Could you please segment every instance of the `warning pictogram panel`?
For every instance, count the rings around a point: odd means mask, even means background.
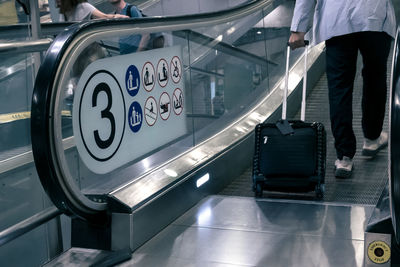
[[[158,112],[157,103],[154,97],[150,96],[146,101],[145,106],[145,111],[144,111],[146,123],[150,126],[153,126],[155,123],[157,119]]]
[[[183,94],[181,89],[177,88],[176,88],[173,93],[173,106],[174,112],[176,115],[180,115],[182,113],[183,107]]]
[[[154,67],[152,63],[150,62],[146,62],[143,67],[142,73],[142,77],[143,85],[144,89],[149,92],[153,89],[156,83],[156,79]]]
[[[154,50],[139,52],[127,55],[109,57],[97,60],[88,65],[82,74],[74,93],[72,116],[75,141],[78,153],[83,162],[93,173],[106,174],[149,153],[150,152],[187,134],[187,119],[184,115],[185,111],[184,62],[182,58],[182,46],[173,46]]]
[[[160,95],[159,106],[160,115],[163,120],[167,120],[169,117],[171,111],[170,98],[168,94],[169,93],[163,92],[161,96]]]
[[[157,67],[157,76],[158,82],[161,87],[165,87],[167,85],[169,76],[168,69],[168,64],[166,60],[162,58],[162,59],[159,60]]]
[[[178,56],[174,56],[171,61],[170,66],[171,79],[172,79],[174,83],[179,83],[180,80],[182,75],[182,66],[180,58]]]

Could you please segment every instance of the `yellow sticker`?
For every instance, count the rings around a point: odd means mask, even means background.
[[[2,124],[20,120],[29,119],[30,117],[30,112],[28,111],[24,111],[26,112],[20,112],[4,114],[0,114],[0,124]],[[62,116],[67,117],[71,117],[71,111],[67,110],[62,110],[61,113]]]
[[[388,262],[391,256],[391,250],[390,248],[385,242],[381,241],[374,241],[369,244],[368,249],[368,256],[371,261],[377,264],[382,264]]]

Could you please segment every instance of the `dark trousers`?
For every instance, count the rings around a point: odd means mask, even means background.
[[[335,146],[338,158],[342,159],[343,155],[353,159],[356,152],[356,139],[353,130],[352,122],[353,118],[352,103],[353,86],[356,72],[358,51],[361,53],[363,62],[362,76],[363,80],[362,111],[362,126],[364,137],[373,140],[378,138],[381,132],[384,119],[387,94],[387,61],[390,50],[392,38],[387,34],[383,32],[359,32],[341,36],[334,37],[326,41],[326,70],[328,82],[331,126],[332,131],[335,141]]]

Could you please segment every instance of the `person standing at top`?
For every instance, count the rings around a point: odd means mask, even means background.
[[[60,10],[61,17],[59,21],[81,21],[93,19],[102,19],[123,18],[128,18],[128,16],[117,14],[106,14],[100,11],[86,0],[57,0],[57,6]]]
[[[314,43],[326,42],[326,71],[328,83],[331,127],[335,143],[337,158],[335,162],[335,176],[343,178],[350,177],[353,169],[353,158],[356,152],[356,140],[353,130],[352,121],[353,117],[352,104],[352,95],[357,63],[358,52],[361,53],[363,65],[362,73],[363,81],[362,110],[362,127],[364,138],[362,154],[371,158],[375,156],[379,150],[385,147],[388,142],[388,134],[382,130],[384,121],[387,92],[387,61],[392,41],[395,36],[396,21],[393,7],[390,0],[297,0],[292,21],[289,43],[292,49],[304,46],[304,38],[313,18],[313,29]]]
[[[150,38],[150,34],[141,35],[135,34],[137,35],[132,35],[120,38],[119,42],[120,50],[120,54],[126,54],[144,50],[146,49],[146,46]],[[143,16],[140,10],[134,5],[129,5],[123,0],[109,0],[109,1],[115,9],[115,13],[118,14],[125,15],[132,18],[142,18]]]

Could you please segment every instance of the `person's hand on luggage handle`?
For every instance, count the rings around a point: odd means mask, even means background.
[[[304,47],[305,45],[305,39],[304,41],[305,32],[292,32],[289,39],[288,43],[292,50],[296,49],[297,48]]]

